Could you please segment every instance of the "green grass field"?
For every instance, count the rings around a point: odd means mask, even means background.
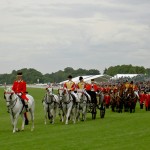
[[[76,124],[72,124],[72,122],[69,122],[69,125],[64,125],[66,124],[60,122],[58,116],[54,125],[49,124],[45,125],[44,122],[44,114],[43,107],[41,101],[45,93],[44,89],[40,89],[28,88],[29,93],[34,97],[36,102],[35,115],[35,129],[32,133],[30,130],[30,125],[26,126],[24,131],[21,131],[14,134],[12,132],[12,128],[10,123],[10,119],[9,115],[6,110],[6,104],[3,95],[4,89],[0,87],[0,150],[31,150],[35,149],[50,150],[150,150],[150,112],[146,112],[144,109],[142,110],[139,109],[139,105],[137,102],[136,112],[132,114],[125,112],[121,113],[115,113],[108,109],[106,111],[106,115],[104,119],[101,119],[99,115],[99,110],[95,121],[91,119],[91,114],[88,114],[86,122],[77,122]],[[20,129],[21,123],[21,117],[19,119],[18,126]]]

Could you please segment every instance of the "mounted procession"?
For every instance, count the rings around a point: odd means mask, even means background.
[[[44,123],[47,124],[47,120],[49,120],[51,124],[55,124],[56,119],[58,115],[61,122],[65,124],[73,123],[74,125],[78,121],[86,121],[88,113],[91,113],[92,120],[96,119],[96,115],[99,114],[100,118],[105,118],[105,113],[107,109],[111,109],[112,112],[119,112],[117,113],[128,112],[132,113],[135,112],[137,101],[140,105],[140,109],[144,109],[144,105],[146,111],[150,110],[150,89],[143,88],[143,84],[135,84],[133,81],[129,82],[127,80],[123,82],[110,83],[106,82],[102,82],[98,84],[94,79],[91,79],[91,82],[85,82],[82,76],[79,77],[78,82],[75,83],[72,79],[72,75],[69,75],[67,81],[63,83],[61,87],[54,89],[54,85],[50,84],[45,88],[44,87],[45,93],[42,99],[42,104],[44,111]],[[6,102],[6,105],[8,109],[8,113],[10,114],[11,122],[13,129],[13,133],[20,131],[17,127],[18,119],[20,115],[22,117],[22,121],[21,130],[24,130],[25,125],[29,125],[28,113],[30,113],[31,127],[32,132],[34,128],[34,119],[35,101],[33,97],[29,95],[26,89],[26,82],[22,78],[23,75],[22,72],[18,72],[15,80],[12,87],[5,88],[4,93],[4,98]]]
[[[49,118],[53,119],[55,120],[57,112],[60,117],[60,121],[65,122],[65,124],[68,124],[70,120],[71,121],[76,124],[76,121],[85,121],[87,117],[87,113],[91,113],[92,117],[92,119],[96,119],[96,115],[99,114],[100,118],[104,118],[106,109],[111,109],[113,113],[114,112],[122,113],[123,112],[128,112],[132,113],[135,112],[136,103],[139,102],[141,107],[145,104],[146,109],[148,110],[150,106],[150,100],[145,99],[149,96],[140,96],[143,91],[139,89],[138,85],[134,84],[132,80],[130,83],[127,80],[121,83],[121,82],[113,84],[107,83],[98,84],[92,78],[90,83],[85,82],[82,76],[79,77],[79,81],[76,83],[72,80],[72,76],[70,74],[67,81],[61,86],[63,87],[58,88],[58,94],[52,94],[53,96],[53,103],[51,102],[48,103],[48,97],[47,100],[47,109],[45,109],[45,105],[44,103],[45,119],[46,120],[47,120],[47,116],[51,116]],[[50,86],[45,90],[50,89],[52,90],[53,86]],[[49,93],[49,100],[51,98],[49,91],[45,96]],[[51,110],[51,104],[53,104],[56,103],[54,104]],[[52,112],[56,112],[54,114],[54,116]],[[52,124],[55,121],[51,121]],[[44,99],[43,102],[45,101]],[[48,113],[47,115],[45,114]],[[46,125],[46,121],[45,122]]]
[[[70,74],[68,77],[68,81],[64,83],[62,87],[58,89],[58,93],[57,95],[53,93],[49,92],[49,88],[51,92],[53,90],[52,86],[47,87],[46,90],[48,90],[45,95],[43,99],[43,103],[45,115],[45,125],[46,123],[47,118],[52,119],[53,117],[53,121],[50,122],[54,124],[56,113],[58,113],[60,117],[60,121],[64,122],[65,120],[65,124],[68,124],[69,120],[72,120],[73,123],[77,123],[75,122],[80,120],[85,121],[87,116],[87,112],[92,114],[92,119],[96,119],[97,108],[101,110],[100,112],[101,118],[104,118],[105,112],[105,106],[103,103],[103,97],[104,97],[102,93],[99,93],[98,86],[94,83],[94,79],[91,80],[91,84],[84,82],[83,77],[79,77],[79,81],[76,85],[72,80],[72,76]],[[99,99],[98,101],[97,99],[97,94]],[[46,104],[48,106],[45,106],[45,102]]]

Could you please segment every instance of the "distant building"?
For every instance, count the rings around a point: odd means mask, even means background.
[[[116,79],[128,77],[126,78],[132,78],[139,75],[140,74],[116,74],[115,76],[110,79],[114,79],[115,80]]]

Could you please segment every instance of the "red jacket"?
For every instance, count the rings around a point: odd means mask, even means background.
[[[98,91],[98,87],[95,83],[93,84],[86,84],[86,90],[89,91],[93,91],[97,92]]]
[[[145,94],[145,107],[149,107],[150,102],[150,98],[149,94]]]
[[[144,103],[145,99],[145,94],[144,93],[140,93],[139,96],[140,100],[140,104]]]
[[[104,101],[106,104],[110,104],[110,95],[106,94],[104,97]]]
[[[17,81],[14,81],[13,85],[12,90],[17,94],[21,93],[21,98],[28,101],[28,98],[26,96],[26,82],[22,80],[20,81],[15,80]]]

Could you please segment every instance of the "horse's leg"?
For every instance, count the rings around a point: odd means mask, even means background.
[[[12,114],[10,114],[11,123],[13,128],[14,128],[14,118]]]
[[[74,108],[73,117],[73,122],[76,123],[76,119],[79,112],[79,103],[76,103]]]
[[[75,106],[72,110],[72,120],[75,125],[76,122],[76,116],[77,108]]]
[[[21,130],[24,131],[25,119],[23,112],[22,114],[21,112],[22,122]]]
[[[72,106],[68,107],[70,108],[67,107],[66,119],[66,123],[64,124],[68,124],[68,120],[71,112]]]
[[[17,130],[18,132],[18,128],[16,127],[17,125],[19,114],[18,112],[14,117],[14,123],[13,132],[14,134]]]
[[[45,126],[47,123],[47,118],[48,120],[47,116],[48,114],[46,108],[44,111],[45,115],[44,113],[44,120]]]
[[[51,124],[54,124],[54,108],[51,108],[50,115],[51,113]]]
[[[55,122],[56,114],[57,108],[54,108],[53,113],[53,125]]]
[[[63,104],[62,107],[62,120],[60,121],[64,122],[64,118],[66,117],[66,105]]]
[[[86,119],[86,104],[83,104],[82,116],[82,120],[85,121]]]
[[[32,124],[31,127],[31,131],[35,130],[34,129],[34,109],[32,109],[34,108],[30,109],[31,120]]]
[[[44,122],[46,126],[47,122],[47,114],[48,116],[47,111],[48,111],[46,105],[44,105]]]
[[[62,111],[60,107],[58,109],[58,113],[60,120],[61,122],[62,120]]]

